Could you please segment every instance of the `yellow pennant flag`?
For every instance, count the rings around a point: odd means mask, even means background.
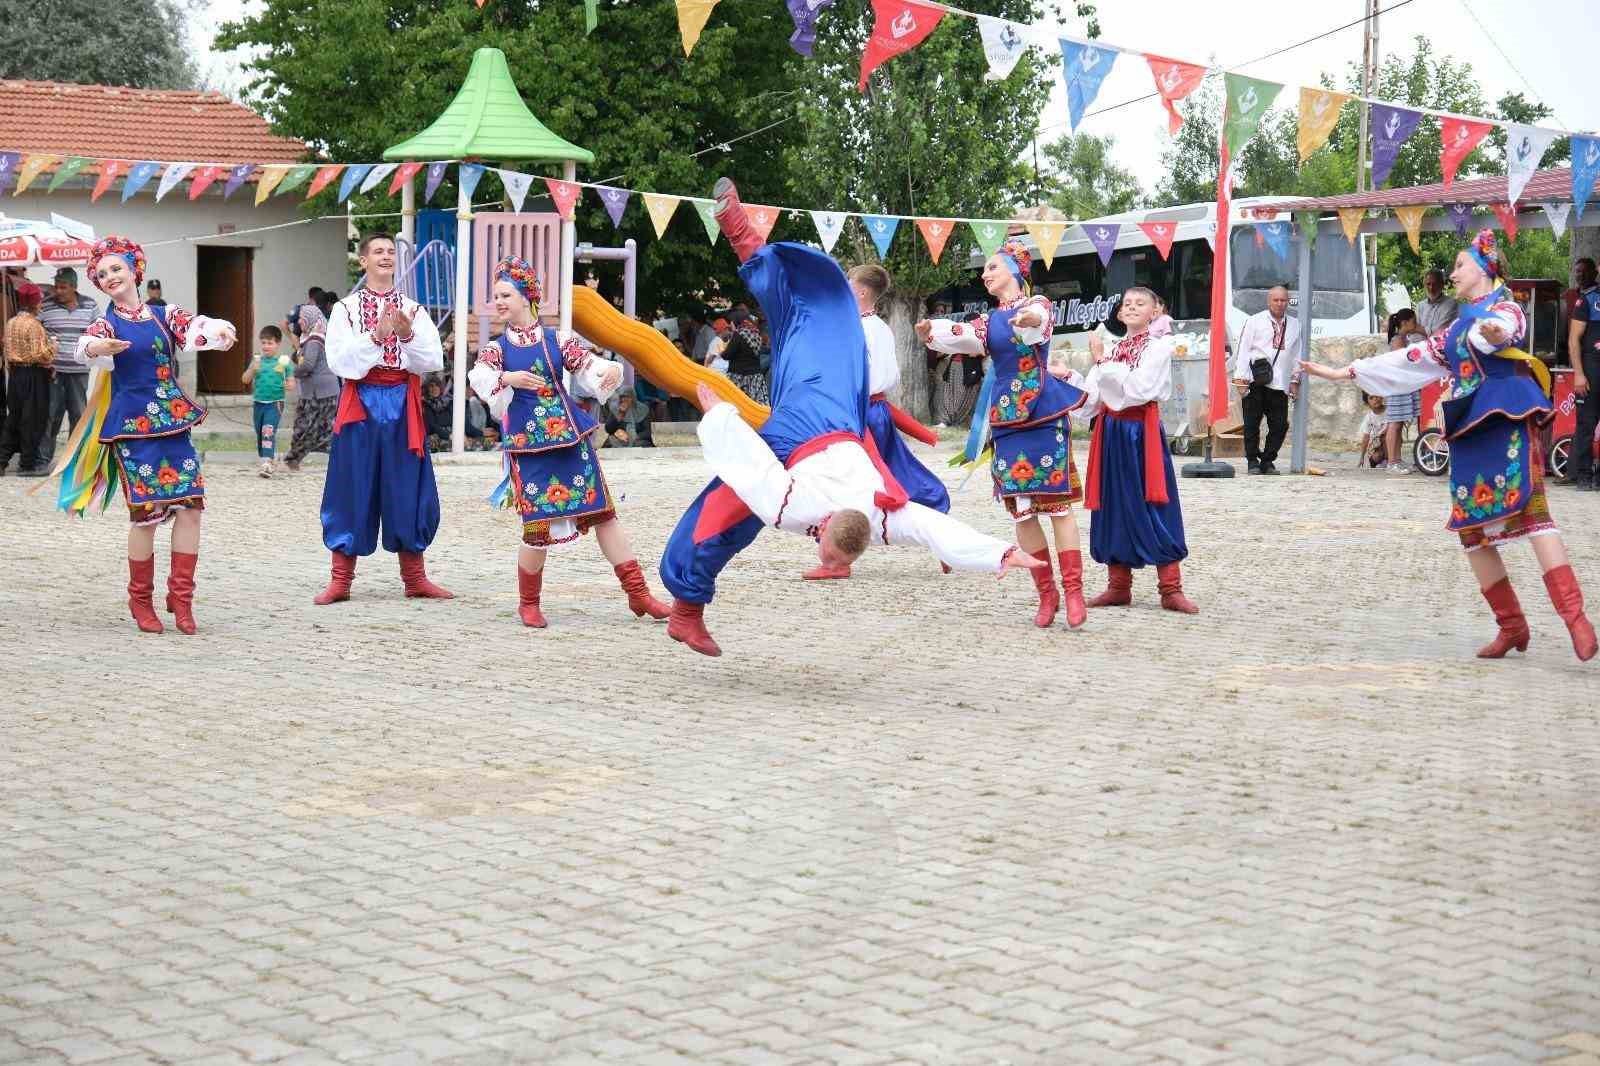
[[[1413,251],[1420,254],[1420,245],[1419,241],[1420,227],[1424,215],[1427,209],[1425,205],[1396,207],[1393,209],[1396,216],[1402,223]]]
[[[1349,95],[1318,88],[1301,88],[1300,95],[1297,141],[1300,161],[1304,162],[1312,154],[1324,145],[1337,124],[1343,106],[1351,99]]]
[[[1365,212],[1365,208],[1356,208],[1340,208],[1338,212],[1342,228],[1348,242],[1355,243]]]
[[[642,197],[658,238],[662,237],[680,202],[680,197],[668,195],[645,193]]]
[[[676,0],[677,15],[684,48],[686,56],[690,54],[695,46],[712,11],[718,0]]]
[[[267,199],[295,166],[288,164],[264,165],[257,179],[258,183],[255,203],[258,207]]]
[[[19,166],[16,186],[12,195],[22,194],[41,172],[54,163],[58,157],[54,155],[41,153],[26,155]]]
[[[1054,255],[1063,237],[1068,224],[1064,222],[1029,222],[1026,227],[1046,265],[1046,270],[1050,269]]]

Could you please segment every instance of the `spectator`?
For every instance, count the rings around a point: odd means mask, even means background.
[[[1448,328],[1459,315],[1459,302],[1444,293],[1445,276],[1442,270],[1432,267],[1424,275],[1424,286],[1427,296],[1417,310],[1416,315],[1422,333],[1430,337]]]
[[[4,325],[5,363],[10,379],[6,396],[7,408],[3,416],[4,427],[0,434],[0,474],[4,473],[13,453],[19,456],[19,475],[26,477],[42,477],[48,473],[48,466],[39,459],[42,436],[49,411],[50,395],[50,366],[54,356],[53,343],[36,317],[42,294],[37,286],[25,283],[16,287],[16,314]]]
[[[1573,311],[1568,329],[1568,349],[1573,369],[1573,390],[1577,405],[1576,425],[1570,452],[1569,470],[1562,483],[1590,491],[1600,490],[1600,470],[1596,470],[1593,457],[1593,444],[1596,428],[1600,421],[1600,395],[1595,391],[1600,382],[1600,287],[1597,283],[1596,265],[1592,259],[1583,258],[1575,267],[1574,276],[1580,287],[1580,299]]]
[[[145,303],[150,306],[167,306],[167,302],[163,298],[161,281],[154,279],[149,279],[146,283],[146,292]]]
[[[762,369],[760,359],[761,344],[759,328],[746,311],[735,321],[718,320],[722,324],[718,332],[726,340],[720,356],[726,361],[726,372],[731,381],[744,393],[757,403],[766,404],[769,398],[768,379]],[[736,308],[733,315],[739,314]]]
[[[1571,271],[1572,287],[1564,290],[1561,297],[1560,314],[1561,318],[1558,336],[1570,338],[1570,323],[1582,299],[1582,292],[1595,284],[1596,266],[1594,259],[1587,257],[1582,257],[1573,261]]]
[[[94,301],[78,292],[78,277],[74,268],[62,267],[55,275],[52,293],[42,301],[38,318],[55,345],[50,394],[50,407],[40,448],[39,465],[48,467],[53,460],[56,442],[64,416],[68,419],[69,431],[82,416],[86,405],[87,361],[77,352],[78,340],[99,315]]]
[[[638,396],[638,381],[643,379],[636,379],[635,390],[620,390],[602,406],[605,437],[600,446],[604,448],[616,444],[638,447],[654,447],[651,431],[649,405]]]
[[[1288,428],[1289,400],[1297,395],[1299,378],[1296,368],[1298,358],[1299,322],[1288,315],[1289,291],[1279,284],[1268,291],[1267,308],[1249,317],[1241,331],[1233,369],[1233,382],[1241,395],[1244,443],[1249,474],[1278,475],[1275,462]],[[1260,436],[1261,420],[1266,419],[1267,433],[1264,445]]]
[[[727,374],[729,364],[723,354],[732,336],[732,327],[726,318],[719,317],[710,324],[709,329],[713,336],[704,359],[704,365],[717,373]]]
[[[708,326],[704,311],[697,309],[690,312],[686,317],[691,327],[691,332],[689,337],[691,357],[699,364],[706,365],[706,357],[716,338],[714,331]]]
[[[1382,397],[1361,392],[1362,402],[1367,408],[1360,427],[1361,436],[1359,450],[1358,468],[1377,467],[1383,463],[1386,454],[1383,442],[1383,420],[1384,402]]]
[[[1420,391],[1384,396],[1384,441],[1387,460],[1385,469],[1393,473],[1407,474],[1410,470],[1400,459],[1403,426],[1420,417],[1421,399]],[[1415,312],[1408,308],[1391,313],[1387,328],[1390,350],[1396,350],[1427,340],[1421,331]]]
[[[305,456],[313,451],[327,451],[331,443],[333,423],[337,409],[341,385],[340,380],[327,365],[325,349],[326,317],[336,300],[335,294],[326,291],[319,295],[315,303],[301,306],[300,321],[302,333],[299,359],[294,372],[298,394],[291,447],[286,457],[286,466],[292,472],[297,472]]]
[[[293,306],[283,321],[279,324],[279,328],[294,348],[298,349],[300,337],[299,313],[302,308],[308,305],[317,306],[318,296],[325,291],[317,286],[311,286],[308,290],[307,302]]]
[[[260,350],[243,372],[242,379],[244,384],[253,386],[253,420],[258,449],[259,475],[264,479],[272,476],[277,450],[277,432],[285,402],[286,386],[291,379],[293,364],[288,354],[279,352],[284,337],[278,327],[269,325],[261,328],[258,339]]]
[[[927,347],[925,354],[930,370],[930,379],[936,384],[932,407],[939,425],[964,425],[970,421],[980,391],[984,373],[984,356],[969,354],[946,354]],[[960,320],[966,316],[952,314],[949,304],[941,301],[934,304],[931,313],[932,318]]]

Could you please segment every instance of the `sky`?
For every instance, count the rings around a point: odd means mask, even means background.
[[[1382,55],[1412,54],[1419,34],[1432,50],[1472,64],[1480,72],[1488,101],[1514,90],[1555,108],[1551,124],[1575,131],[1600,129],[1600,93],[1594,71],[1600,55],[1600,0],[1382,0],[1382,8],[1396,7],[1379,16]],[[1360,62],[1362,42],[1360,23],[1269,60],[1244,66],[1246,61],[1362,18],[1366,0],[1334,0],[1301,4],[1280,0],[1098,0],[1102,41],[1184,60],[1227,66],[1249,75],[1287,84],[1277,106],[1296,106],[1295,86],[1315,83],[1324,71],[1342,81],[1347,65]],[[1160,156],[1170,142],[1160,101],[1152,98],[1085,119],[1081,131],[1116,138],[1113,157],[1149,191],[1160,181]],[[243,83],[234,60],[210,51],[212,27],[259,5],[260,0],[200,0],[210,17],[194,21],[202,68],[215,88],[233,92]],[[1153,88],[1148,66],[1130,56],[1119,58],[1094,104],[1103,107],[1148,94]],[[1041,143],[1069,130],[1064,92],[1059,83],[1041,119]],[[971,47],[980,48],[974,25]],[[825,13],[819,29],[826,33]]]

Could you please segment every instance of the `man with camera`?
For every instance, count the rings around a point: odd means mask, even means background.
[[[1280,284],[1269,290],[1266,309],[1251,316],[1242,329],[1236,351],[1232,382],[1241,392],[1244,441],[1249,474],[1279,474],[1274,463],[1287,432],[1289,400],[1297,395],[1299,380],[1296,369],[1298,357],[1299,322],[1288,315],[1289,291]],[[1264,447],[1260,439],[1260,423],[1264,417],[1268,424]]]

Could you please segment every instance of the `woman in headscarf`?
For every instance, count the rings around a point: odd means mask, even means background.
[[[286,457],[286,465],[290,471],[297,471],[305,456],[314,451],[326,451],[331,443],[341,384],[340,380],[327,365],[325,348],[326,314],[336,300],[332,292],[318,294],[315,303],[302,304],[299,309],[300,341],[299,361],[294,372],[298,394],[291,447]]]
[[[544,566],[550,545],[571,542],[593,528],[603,553],[612,565],[634,615],[666,619],[670,610],[653,596],[619,521],[592,436],[598,427],[594,419],[569,396],[563,383],[564,369],[584,389],[604,402],[622,384],[622,366],[595,356],[573,336],[559,338],[555,330],[540,327],[536,318],[542,290],[534,267],[519,257],[507,257],[496,264],[492,294],[497,319],[507,323],[502,335],[479,350],[468,381],[502,427],[500,447],[507,467],[506,505],[517,508],[523,522],[523,542],[518,555],[519,615],[525,626],[546,627],[540,604]]]
[[[1582,593],[1546,501],[1539,427],[1552,416],[1547,370],[1538,360],[1516,347],[1528,332],[1524,314],[1502,282],[1505,271],[1492,230],[1484,229],[1457,256],[1452,278],[1460,304],[1459,317],[1448,327],[1420,343],[1360,360],[1338,369],[1313,362],[1302,363],[1308,373],[1330,380],[1353,380],[1366,392],[1392,396],[1445,379],[1444,430],[1450,445],[1451,512],[1446,528],[1456,533],[1499,628],[1496,638],[1477,652],[1480,658],[1501,658],[1513,649],[1526,651],[1531,633],[1498,550],[1501,545],[1528,538],[1541,568],[1550,600],[1569,630],[1577,658],[1588,661],[1599,649],[1595,629],[1584,613]]]

